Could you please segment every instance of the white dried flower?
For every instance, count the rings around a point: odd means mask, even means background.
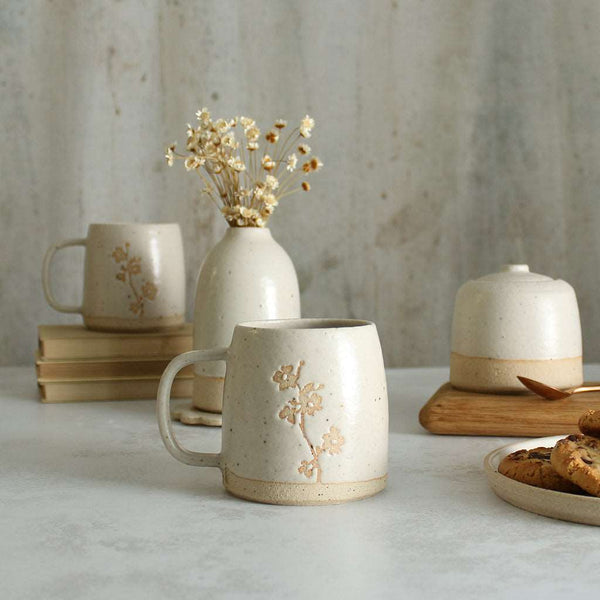
[[[279,138],[279,134],[278,132],[274,130],[270,130],[265,136],[266,140],[271,143],[275,143],[277,142]]]
[[[191,152],[197,152],[198,150],[198,141],[197,137],[193,136],[189,136],[187,140],[186,145],[186,149]]]
[[[260,135],[260,130],[259,128],[255,126],[251,126],[245,130],[245,134],[248,141],[251,142],[256,142],[258,139]]]
[[[299,130],[302,137],[307,138],[311,137],[311,132],[315,125],[315,121],[308,114],[302,119]]]
[[[239,147],[239,143],[237,143],[235,139],[235,135],[232,133],[228,133],[221,138],[221,141],[222,145],[226,146],[233,149],[237,149]]]
[[[322,168],[323,164],[318,157],[314,157],[302,164],[302,169],[305,173],[309,173],[313,171],[317,171]]]
[[[278,201],[275,195],[270,193],[268,194],[264,194],[262,197],[262,202],[266,205],[273,207],[274,207],[278,205]]]
[[[174,153],[176,145],[175,143],[170,146],[167,149],[165,156],[168,166],[173,166],[174,162]]]
[[[184,164],[187,171],[193,170],[198,168],[204,164],[204,159],[199,157],[195,155],[189,155],[185,160]]]
[[[241,116],[239,120],[241,124],[244,128],[245,129],[252,127],[255,125],[255,120],[247,117]]]
[[[296,154],[294,153],[287,157],[286,165],[286,169],[290,172],[292,172],[296,169],[298,160]]]
[[[227,163],[231,168],[237,172],[241,172],[245,170],[246,166],[239,156],[237,157],[232,157],[228,159]]]
[[[199,121],[200,121],[204,124],[206,124],[210,122],[210,113],[206,107],[203,107],[203,108],[196,112],[196,116]]]
[[[321,161],[318,157],[314,157],[310,160],[311,170],[317,172],[318,171],[323,167],[323,163]]]
[[[276,165],[272,158],[267,154],[265,154],[261,161],[261,163],[263,167],[266,171],[270,171],[274,169]]]
[[[277,119],[274,124],[275,127],[279,129],[282,129],[286,127],[288,122],[282,119]]]
[[[246,147],[248,151],[254,151],[258,149],[259,148],[259,144],[256,142],[248,142],[247,146]]]
[[[298,152],[299,150],[300,154],[305,155],[309,154],[311,151],[311,147],[306,144],[300,144],[298,147]]]
[[[240,206],[239,209],[239,213],[242,217],[246,218],[250,218],[251,217],[256,213],[257,213],[256,209],[244,206]]]
[[[265,185],[268,190],[276,190],[279,186],[279,182],[277,178],[271,175],[267,175],[265,179]]]
[[[216,131],[221,134],[226,133],[230,128],[230,124],[224,119],[217,119],[219,120],[215,121],[213,125]]]
[[[235,208],[227,205],[221,208],[222,213],[228,221],[231,218],[235,218],[237,212]]]

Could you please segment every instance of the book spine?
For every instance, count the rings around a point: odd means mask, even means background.
[[[160,361],[133,361],[129,360],[104,362],[79,361],[71,362],[54,362],[50,360],[39,360],[36,365],[37,379],[54,380],[125,379],[132,379],[142,377],[149,377],[160,378],[171,359]],[[193,376],[193,366],[187,366],[179,372],[180,376]]]
[[[157,393],[159,381],[153,378],[152,380],[126,381],[65,382],[38,383],[42,403],[60,403],[69,402],[100,401],[150,399],[154,399]],[[187,379],[176,379],[173,384],[171,396],[175,398],[191,398],[193,378]]]
[[[75,339],[67,339],[39,340],[40,356],[44,359],[54,360],[116,358],[128,358],[162,356],[175,356],[192,349],[193,344],[191,336],[178,337],[140,338],[97,339],[93,340]]]

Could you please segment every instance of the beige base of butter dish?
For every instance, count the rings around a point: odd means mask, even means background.
[[[551,360],[505,360],[501,359],[465,356],[452,351],[450,359],[450,379],[453,386],[458,389],[483,393],[498,393],[519,394],[528,393],[516,376],[523,376],[561,389],[581,385],[583,379],[582,356]]]

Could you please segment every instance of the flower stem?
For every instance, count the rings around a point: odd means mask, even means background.
[[[306,414],[302,413],[299,420],[298,424],[304,438],[312,454],[316,472],[317,476],[317,483],[321,483],[321,468],[319,463],[318,456],[319,456],[312,443],[308,437],[305,428],[305,415]],[[301,389],[300,385],[297,382],[295,387],[296,387],[300,393]],[[298,375],[301,367],[304,363],[301,361],[298,368]]]

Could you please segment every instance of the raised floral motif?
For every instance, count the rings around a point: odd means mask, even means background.
[[[273,381],[279,384],[279,390],[282,391],[292,387],[295,387],[299,376],[299,370],[297,374],[293,374],[293,365],[285,365],[287,366],[282,366],[280,370],[276,371],[273,377]],[[301,365],[303,364],[301,361]]]
[[[336,427],[332,426],[329,432],[323,435],[323,443],[322,448],[331,455],[337,454],[341,453],[341,447],[345,441],[340,432]]]
[[[316,475],[316,482],[321,483],[322,468],[318,458],[324,453],[333,455],[341,453],[345,440],[338,428],[334,426],[330,427],[329,431],[322,436],[322,443],[318,445],[313,444],[307,434],[305,420],[307,416],[313,416],[322,409],[323,397],[317,392],[323,389],[325,385],[312,382],[301,385],[299,380],[304,361],[300,361],[296,369],[291,365],[283,365],[274,374],[272,380],[279,385],[279,391],[293,389],[297,392],[284,406],[278,414],[279,418],[288,422],[293,426],[297,425],[312,455],[312,460],[302,460],[297,471],[309,479]]]
[[[130,303],[129,309],[132,313],[141,317],[144,316],[145,300],[153,301],[158,293],[158,288],[154,282],[143,279],[140,291],[136,288],[134,276],[140,275],[142,271],[141,264],[141,258],[136,256],[129,257],[130,244],[126,241],[124,246],[118,246],[113,250],[112,256],[116,264],[121,264],[119,272],[116,275],[116,279],[129,286],[134,296],[135,300]]]

